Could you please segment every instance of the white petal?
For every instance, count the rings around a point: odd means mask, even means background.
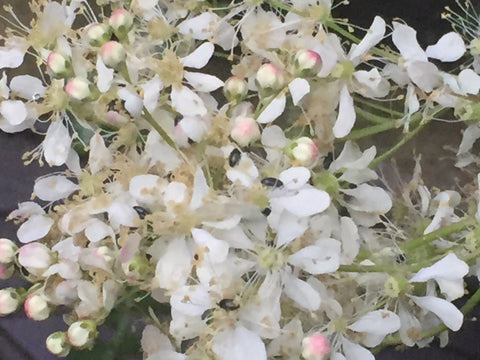
[[[180,312],[186,315],[191,316],[199,316],[209,307],[210,303],[210,297],[208,292],[208,288],[200,285],[196,285],[192,286],[185,286],[181,288],[173,294],[170,300],[171,307]]]
[[[170,243],[164,251],[162,256],[157,263],[155,273],[157,282],[160,287],[169,290],[174,290],[185,284],[185,283],[189,276],[191,268],[191,254],[187,246],[185,239],[183,238],[173,238]]]
[[[269,105],[264,109],[256,119],[258,123],[264,124],[269,123],[273,121],[281,115],[284,111],[286,103],[286,98],[285,94],[281,94],[279,98],[278,96],[271,101]]]
[[[333,133],[336,138],[341,138],[349,134],[355,122],[356,118],[354,107],[353,99],[350,95],[347,86],[343,86],[343,87],[340,93],[339,102],[339,107],[337,119],[333,128]]]
[[[180,59],[180,61],[185,67],[189,67],[199,69],[203,68],[208,62],[212,56],[214,52],[214,45],[209,42],[205,42],[196,49],[186,57]]]
[[[371,161],[375,158],[376,152],[375,146],[372,146],[363,152],[360,149],[357,144],[349,140],[350,141],[346,141],[342,151],[338,157],[330,164],[329,171],[335,171],[343,169],[355,169],[362,170],[368,167]]]
[[[118,95],[121,99],[125,101],[125,108],[132,116],[136,116],[140,115],[142,111],[143,103],[142,99],[135,93],[125,88],[122,88],[118,90]]]
[[[184,71],[184,77],[187,81],[196,91],[207,92],[211,92],[223,86],[225,84],[220,79],[215,76],[207,74],[196,72],[192,72]]]
[[[311,285],[306,282],[299,279],[291,274],[286,273],[283,280],[284,282],[284,293],[297,304],[302,307],[310,311],[314,311],[318,309],[321,303],[321,299],[319,294]]]
[[[377,311],[372,311],[363,316],[347,328],[357,332],[366,332],[371,334],[382,335],[384,336],[390,333],[392,333],[400,329],[400,318],[394,313],[390,311],[386,310],[375,310]],[[372,346],[379,345],[377,344]]]
[[[0,69],[5,68],[17,68],[23,63],[24,53],[18,49],[14,48],[10,49],[4,47],[0,47]]]
[[[375,360],[375,358],[373,354],[368,350],[356,343],[350,341],[345,338],[344,337],[342,343],[343,347],[343,351],[347,360]]]
[[[106,148],[103,138],[99,133],[95,133],[90,140],[89,147],[90,147],[88,163],[92,174],[95,174],[107,167],[111,165],[113,161],[113,157],[111,152]]]
[[[439,71],[437,67],[433,64],[428,62],[420,61],[413,61],[407,68],[407,72],[411,80],[421,89],[427,92],[431,92],[434,88],[441,85],[442,79]]]
[[[142,85],[142,88],[144,92],[144,104],[146,108],[149,112],[153,112],[157,106],[159,94],[161,89],[163,88],[163,84],[160,78],[156,75],[154,77]]]
[[[18,125],[22,123],[27,117],[27,110],[26,105],[22,101],[16,100],[6,100],[1,103],[0,108],[0,114],[7,120],[9,124],[14,125]]]
[[[293,104],[296,106],[303,97],[310,92],[310,86],[307,80],[306,80],[302,78],[296,78],[290,82],[288,86],[292,99]]]
[[[270,125],[263,130],[261,137],[261,142],[267,147],[280,147],[282,148],[288,144],[289,142],[285,135],[283,131],[279,126],[275,125]]]
[[[43,142],[44,155],[47,162],[50,166],[59,166],[64,164],[67,159],[69,154],[70,146],[72,140],[67,129],[60,120],[55,122],[51,123],[47,131],[46,137]]]
[[[480,76],[470,69],[464,69],[459,73],[458,78],[458,82],[461,89],[464,93],[475,95],[479,93],[480,87]]]
[[[96,67],[98,76],[97,77],[97,86],[100,92],[104,93],[110,89],[111,84],[113,80],[114,73],[114,69],[107,68],[103,62],[100,56],[97,56],[97,60]]]
[[[113,201],[109,206],[107,210],[111,226],[116,229],[121,225],[130,227],[134,227],[138,218],[138,214],[129,203],[121,200],[123,199],[119,199]]]
[[[241,219],[241,215],[235,215],[222,221],[203,221],[202,223],[203,225],[213,227],[217,229],[224,230],[230,230],[238,225]]]
[[[194,117],[187,116],[187,117],[182,118],[178,126],[181,128],[187,137],[197,142],[201,141],[204,133],[208,130],[208,124],[199,117],[198,116]]]
[[[354,72],[353,76],[358,82],[361,87],[356,91],[366,97],[376,97],[380,98],[385,96],[389,93],[390,87],[388,81],[381,76],[377,68],[375,68],[368,71],[362,70]]]
[[[265,346],[259,335],[241,326],[237,326],[234,330],[228,330],[219,332],[212,338],[212,349],[218,357],[218,359],[241,360],[267,360],[267,356]]]
[[[454,253],[451,253],[446,256],[429,267],[423,268],[414,275],[410,280],[412,282],[422,282],[426,281],[430,279],[436,279],[441,278],[451,280],[460,279],[464,277],[468,272],[468,265],[463,261],[458,258]]]
[[[432,312],[439,317],[448,328],[454,331],[458,331],[462,325],[464,316],[460,310],[448,301],[432,296],[419,297],[415,296],[409,296],[418,306],[424,309]]]
[[[424,62],[428,61],[427,56],[423,50],[418,43],[416,36],[416,31],[409,26],[397,22],[393,22],[394,29],[392,35],[392,40],[395,45],[400,52],[403,58],[407,60],[419,60]]]
[[[382,214],[388,212],[392,206],[392,201],[390,197],[387,192],[379,187],[375,187],[367,184],[360,184],[357,188],[353,189],[346,189],[342,190],[342,192],[352,197],[348,202],[349,204],[354,210],[366,212],[372,212]]]
[[[284,210],[280,208],[281,214],[276,223],[273,223],[274,219],[274,216],[269,216],[268,221],[271,227],[277,232],[276,243],[277,246],[282,246],[289,243],[296,238],[300,236],[307,230],[308,226],[308,222],[303,221],[296,216],[287,211],[281,211]],[[278,210],[273,207],[272,215]]]
[[[165,188],[164,201],[167,206],[169,205],[169,202],[178,203],[176,204],[183,202],[184,199],[186,194],[187,188],[187,187],[184,183],[175,181],[171,181]]]
[[[17,232],[17,236],[20,242],[27,243],[43,238],[49,231],[54,222],[54,220],[46,216],[40,215],[33,215],[25,222],[20,226]]]
[[[203,12],[202,14],[192,18],[184,21],[178,26],[178,30],[181,34],[185,35],[190,34],[194,39],[201,40],[205,40],[209,38],[212,34],[215,29],[218,19],[218,15],[211,12]]]
[[[147,205],[151,205],[155,203],[160,201],[163,188],[163,180],[159,176],[151,174],[144,174],[135,176],[130,180],[129,187],[129,191],[133,198],[139,202]]]
[[[85,229],[85,235],[90,242],[97,242],[107,237],[116,238],[112,228],[108,225],[97,219],[93,219]]]
[[[27,100],[36,100],[40,97],[44,96],[46,88],[43,85],[41,80],[37,78],[30,75],[21,75],[13,78],[10,83],[10,90],[17,93],[21,97]]]
[[[193,189],[191,201],[189,206],[190,210],[195,210],[203,205],[203,200],[204,196],[208,193],[209,189],[206,179],[202,170],[200,166],[196,170],[194,176]]]
[[[34,188],[34,192],[36,196],[45,201],[56,201],[68,197],[71,193],[75,191],[79,188],[76,184],[69,180],[64,176],[59,175],[57,176],[50,176],[42,178],[35,182]]]
[[[299,191],[298,194],[291,196],[287,196],[279,198],[275,198],[271,199],[272,206],[280,206],[286,209],[293,214],[299,217],[304,217],[313,215],[321,212],[327,209],[330,204],[330,196],[325,191],[312,188]]]
[[[375,16],[375,17],[370,27],[365,36],[358,45],[355,46],[349,55],[350,60],[355,64],[358,64],[361,60],[361,59],[370,49],[381,41],[385,33],[385,22],[380,16]]]
[[[217,239],[208,232],[202,229],[195,228],[191,230],[194,241],[199,245],[207,247],[210,251],[206,254],[212,262],[217,263],[221,262],[225,260],[228,254],[229,247],[228,243],[222,240]]]
[[[304,186],[310,178],[311,174],[310,175],[310,170],[304,167],[292,167],[285,170],[280,173],[278,177],[285,187],[290,190],[295,190],[300,188]]]
[[[201,98],[191,90],[183,86],[180,90],[172,89],[171,94],[171,100],[173,108],[177,111],[184,116],[203,116],[207,114],[207,110]]]
[[[449,32],[440,38],[435,45],[431,45],[427,47],[426,51],[426,55],[430,58],[434,58],[440,60],[444,62],[452,62],[457,60],[461,58],[465,52],[466,48],[463,40],[461,36],[454,32]]]
[[[305,247],[293,254],[288,258],[288,262],[293,265],[301,268],[311,274],[323,274],[332,272],[339,268],[339,258],[341,245],[339,241],[332,239],[321,239],[318,243],[323,245],[321,247],[313,245]]]

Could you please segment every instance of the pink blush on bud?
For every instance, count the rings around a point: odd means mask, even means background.
[[[314,333],[309,339],[309,345],[312,352],[313,353],[317,355],[321,355],[325,354],[330,353],[331,349],[328,341],[324,335],[318,333]]]

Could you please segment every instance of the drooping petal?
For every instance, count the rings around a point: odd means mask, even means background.
[[[137,94],[130,90],[126,88],[122,88],[118,90],[118,95],[121,99],[125,101],[125,109],[133,116],[137,116],[141,114],[143,105],[143,101],[142,100]]]
[[[184,77],[187,81],[196,91],[205,92],[211,92],[223,86],[225,84],[220,79],[215,76],[207,74],[196,72],[192,72],[184,71]]]
[[[343,350],[343,351],[347,360],[375,360],[374,356],[371,352],[360,345],[356,343],[350,341],[345,338],[344,337],[342,342]]]
[[[112,68],[107,68],[103,62],[100,56],[98,56],[97,59],[96,67],[98,76],[97,77],[97,86],[100,92],[104,93],[110,89],[111,84],[113,80],[114,73],[114,69]]]
[[[21,243],[27,243],[43,238],[50,230],[54,222],[54,220],[49,217],[42,215],[33,215],[26,221],[21,225],[17,231],[17,237]]]
[[[88,163],[92,174],[95,174],[107,167],[111,165],[113,161],[113,157],[112,153],[108,150],[102,137],[99,133],[96,133],[91,137],[89,145],[90,147]]]
[[[454,32],[449,32],[441,37],[436,44],[428,46],[426,49],[426,55],[430,58],[434,58],[440,60],[444,62],[452,62],[457,60],[462,57],[466,50],[465,44],[462,38],[458,33]]]
[[[310,86],[307,80],[302,78],[296,78],[290,82],[288,86],[292,99],[293,104],[296,106],[304,96],[310,92]]]
[[[418,306],[424,309],[432,312],[439,317],[448,328],[454,331],[458,331],[462,327],[464,317],[461,311],[454,305],[448,301],[434,296],[427,296],[421,297],[413,296],[409,296]]]
[[[354,107],[353,99],[350,94],[346,85],[344,85],[340,93],[338,115],[335,124],[333,128],[333,133],[336,138],[341,138],[349,134],[355,122],[356,118]]]
[[[386,191],[379,187],[375,187],[367,184],[362,184],[353,189],[345,189],[341,191],[350,196],[349,204],[354,210],[366,212],[372,212],[376,213],[381,214],[388,212],[392,206],[392,201],[390,197]]]
[[[173,238],[170,243],[164,251],[156,266],[155,275],[159,286],[164,289],[170,290],[174,290],[185,284],[189,276],[191,268],[191,254],[184,238],[180,237],[181,238]]]
[[[85,229],[85,235],[90,242],[97,242],[107,237],[116,238],[113,229],[108,225],[101,221],[97,219],[93,219],[88,225]]]
[[[195,210],[199,208],[199,207],[203,205],[203,200],[204,196],[208,193],[209,189],[205,176],[200,166],[196,170],[194,176],[193,188],[191,201],[189,206],[190,210]]]
[[[184,116],[203,116],[207,114],[207,110],[204,103],[200,97],[191,90],[183,86],[180,90],[172,89],[171,94],[171,99],[172,105],[174,109]]]
[[[72,140],[67,129],[60,120],[55,122],[51,123],[49,127],[45,138],[43,142],[44,155],[47,162],[50,166],[59,166],[65,163],[69,154],[70,146]]]
[[[270,103],[260,114],[256,119],[258,123],[263,124],[270,123],[276,119],[284,112],[286,103],[286,98],[285,94],[281,94],[278,98],[278,96],[270,102]]]
[[[307,230],[308,226],[308,222],[303,221],[296,216],[287,211],[283,211],[283,209],[280,209],[281,213],[276,222],[274,220],[274,216],[269,216],[268,221],[271,227],[277,232],[276,243],[277,246],[282,246],[289,243],[296,238],[300,236]],[[279,210],[272,206],[273,208],[272,215]]]
[[[142,85],[142,90],[143,88],[144,94],[143,99],[144,105],[149,112],[153,112],[156,108],[158,103],[158,99],[160,91],[163,87],[163,83],[158,75],[155,75],[154,77]]]
[[[355,46],[351,51],[349,55],[350,60],[356,65],[361,61],[361,59],[370,49],[381,41],[385,33],[386,28],[385,26],[385,22],[380,16],[375,16],[375,17],[370,27],[365,36],[358,45]]]
[[[212,56],[214,52],[214,45],[209,42],[205,42],[196,49],[191,53],[185,57],[181,58],[180,61],[185,67],[189,67],[197,69],[203,68],[208,62]]]
[[[34,192],[36,196],[42,200],[47,201],[56,201],[68,197],[71,193],[75,191],[79,188],[78,185],[69,180],[64,176],[59,175],[57,176],[50,176],[42,178],[35,182],[34,188]]]
[[[418,43],[416,36],[416,31],[409,26],[398,22],[393,22],[394,29],[392,35],[392,40],[395,45],[400,52],[403,58],[408,61],[417,60],[421,61],[426,62],[428,61],[427,56],[423,50]]]
[[[440,86],[442,81],[438,68],[433,64],[428,62],[420,61],[412,61],[407,68],[407,72],[411,80],[421,89],[427,92],[431,92],[434,88]]]
[[[291,274],[285,273],[283,277],[284,287],[284,293],[297,304],[302,307],[310,311],[314,311],[319,308],[321,303],[321,299],[319,294],[311,285],[304,281],[299,279]]]
[[[288,262],[293,265],[301,268],[311,274],[323,274],[332,272],[339,268],[339,263],[341,243],[334,239],[322,239],[315,245],[305,247],[293,254],[288,258]]]

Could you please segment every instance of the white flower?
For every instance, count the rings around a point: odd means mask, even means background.
[[[379,345],[387,334],[392,333],[400,329],[400,318],[393,312],[386,310],[375,310],[377,311],[372,311],[363,316],[352,324],[347,327],[354,331],[366,334],[362,341],[367,347],[373,347]]]
[[[212,348],[215,353],[220,359],[241,360],[249,359],[250,360],[266,360],[267,356],[265,346],[259,335],[251,331],[240,325],[234,328],[218,332],[212,339]]]

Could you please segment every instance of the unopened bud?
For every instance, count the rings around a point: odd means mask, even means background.
[[[83,78],[76,77],[69,80],[65,86],[65,91],[69,97],[80,101],[88,98],[91,94],[89,81]]]
[[[312,50],[307,50],[303,49],[298,52],[295,56],[294,65],[294,72],[296,76],[314,76],[320,71],[322,66],[322,62],[321,58],[319,54]]]
[[[47,57],[46,62],[48,69],[52,72],[54,76],[59,77],[67,77],[73,75],[73,70],[72,65],[70,59],[66,58],[61,54],[55,51],[51,51]]]
[[[53,253],[48,247],[43,244],[36,242],[32,242],[21,247],[18,251],[18,260],[19,264],[23,266],[28,272],[36,276],[41,276],[53,263]]]
[[[70,345],[77,348],[86,348],[90,347],[93,343],[96,337],[98,332],[96,328],[96,323],[92,320],[82,320],[72,323],[69,327],[67,333],[67,340]]]
[[[325,360],[330,357],[331,349],[328,339],[322,334],[318,333],[315,333],[310,336],[303,339],[302,342],[302,355],[305,360]]]
[[[238,103],[242,101],[245,97],[247,95],[248,89],[246,81],[236,76],[232,76],[226,80],[224,84],[223,91],[226,98],[231,102]]]
[[[89,41],[90,45],[95,46],[101,46],[111,38],[111,30],[109,26],[105,24],[101,23],[96,23],[89,25],[86,29],[86,35]]]
[[[33,320],[38,321],[44,320],[48,318],[50,314],[50,308],[46,298],[43,294],[39,293],[32,293],[27,296],[24,303],[24,310],[27,317]]]
[[[277,91],[283,88],[286,83],[286,79],[281,69],[271,63],[268,63],[261,66],[258,70],[256,76],[256,82],[259,89],[265,91],[269,92],[273,91]]]
[[[128,33],[133,25],[133,16],[126,10],[122,8],[118,8],[113,11],[109,19],[109,24],[112,28],[116,36],[120,39],[125,38]]]
[[[15,254],[18,249],[16,245],[10,240],[5,238],[0,238],[0,263],[7,264],[12,263],[14,260]]]
[[[122,268],[128,280],[138,280],[144,278],[147,273],[149,272],[150,268],[149,262],[147,258],[143,255],[137,253],[128,261],[122,264]]]
[[[236,142],[241,146],[246,146],[260,138],[260,131],[257,123],[254,119],[249,117],[240,116],[234,119],[234,125],[231,134],[232,139]]]
[[[67,341],[67,336],[65,332],[58,331],[53,333],[47,337],[46,342],[46,346],[49,351],[53,354],[59,357],[65,357],[69,354],[71,347]]]
[[[114,68],[116,67],[124,61],[126,57],[126,53],[124,47],[119,42],[113,41],[108,41],[101,46],[100,51],[100,55],[104,63],[107,67]]]
[[[5,316],[10,314],[16,311],[19,305],[20,301],[20,297],[15,288],[10,287],[6,288],[0,290],[0,316]]]
[[[301,165],[306,166],[312,165],[317,158],[319,154],[318,149],[313,140],[307,137],[301,137],[293,142],[289,145],[291,156],[301,164]]]

